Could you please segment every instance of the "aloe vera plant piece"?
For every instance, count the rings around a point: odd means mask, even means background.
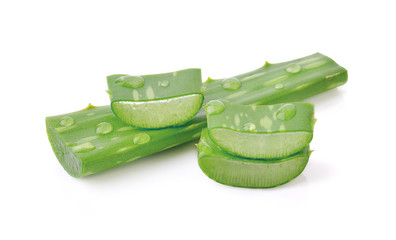
[[[340,66],[330,58],[319,53],[317,53],[306,57],[286,62],[274,64],[267,63],[259,69],[232,77],[216,80],[210,78],[202,85],[202,90],[205,94],[204,104],[212,100],[222,98],[230,101],[234,103],[247,104],[274,104],[284,102],[288,102],[299,101],[336,87],[345,84],[347,80],[347,70]]]
[[[200,90],[202,82],[201,73],[201,69],[186,69],[169,73],[138,76],[132,76],[119,74],[108,76],[107,79],[111,100],[111,107],[116,116],[126,123],[133,126],[143,128],[159,128],[179,126],[189,121],[197,114],[201,107],[203,102],[203,96]]]
[[[259,159],[248,159],[231,155],[224,151],[211,140],[207,129],[203,129],[199,143],[197,144],[198,152],[198,160],[201,170],[210,178],[217,182],[227,185],[240,187],[257,188],[266,188],[275,187],[288,182],[292,180],[301,174],[308,162],[311,152],[308,147],[305,148],[300,152],[288,157],[279,159],[269,159],[265,160]]]
[[[307,146],[311,142],[313,135],[313,127],[315,122],[314,115],[314,106],[309,103],[298,102],[277,104],[273,105],[248,105],[234,104],[228,101],[222,100],[211,100],[205,107],[207,114],[207,118],[209,134],[213,141],[224,150],[231,154],[248,158],[282,158],[300,151]]]
[[[132,137],[138,135],[137,139],[146,139],[139,134],[140,132],[142,136],[150,130],[134,129],[130,132],[116,131],[118,129],[130,129],[129,125],[115,117],[110,106],[103,106],[73,113],[65,114],[46,118],[47,130],[49,140],[58,159],[64,168],[74,177],[83,176],[121,165],[135,159],[176,146],[188,141],[198,139],[200,135],[200,128],[206,127],[206,117],[198,116],[181,128],[173,128],[149,131],[161,136],[156,143],[152,141],[139,147],[136,151],[132,149],[134,145]],[[237,76],[245,79],[240,84],[239,89],[233,90],[238,84],[221,80],[217,81],[209,80],[204,83],[201,89],[207,102],[214,99],[224,98],[234,103],[253,104],[268,103],[268,104],[302,100],[306,98],[341,85],[347,81],[347,71],[325,56],[318,53],[313,55],[281,64],[285,66],[292,63],[299,62],[302,67],[307,65],[311,68],[309,76],[303,75],[296,79],[296,77],[285,79],[284,87],[278,91],[262,86],[266,78],[261,78],[267,74],[281,73],[286,70],[281,67],[275,68],[268,64],[257,70]],[[106,124],[97,125],[106,121],[112,125],[113,141],[101,141],[103,148],[97,147],[95,142],[88,141],[82,145],[74,146],[70,144],[94,137],[97,128],[102,129],[97,131],[109,131],[110,127]],[[129,140],[116,143],[118,147],[126,149],[131,148],[127,155],[115,155],[111,158],[104,158],[99,154],[95,156],[96,150],[87,150],[92,148],[101,150],[101,154],[108,155],[113,151],[114,139],[122,140],[117,138],[119,134],[125,138],[130,135]],[[86,167],[80,173],[79,169],[83,167],[84,155],[73,154],[72,147],[76,150],[85,151],[90,157],[87,165],[97,165],[96,170],[86,170],[91,167]],[[137,86],[141,83],[132,79],[129,84]],[[324,62],[329,63],[315,68]],[[77,122],[79,127],[74,126]],[[201,120],[202,124],[197,125]],[[251,88],[251,92],[246,90]],[[77,135],[75,140],[73,135]],[[190,129],[191,131],[182,131]]]
[[[172,147],[198,138],[202,128],[206,127],[206,118],[202,113],[196,117],[187,125],[176,128],[170,128],[154,130],[146,130],[138,129],[128,126],[116,117],[111,111],[110,106],[96,107],[91,105],[83,110],[63,115],[48,117],[46,119],[47,133],[53,149],[59,161],[64,168],[71,176],[78,177],[89,175],[130,162],[134,160]]]

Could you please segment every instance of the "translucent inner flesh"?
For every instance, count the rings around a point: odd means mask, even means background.
[[[180,125],[192,119],[197,113],[202,105],[203,99],[202,95],[198,94],[193,94],[184,96],[167,99],[149,101],[139,102],[125,101],[113,102],[112,105],[114,113],[122,120],[126,123],[137,127],[146,128],[161,128]]]
[[[279,160],[278,162],[274,161],[266,163],[266,161],[250,160],[243,160],[239,161],[237,160],[219,156],[205,157],[199,158],[199,165],[203,172],[210,178],[220,183],[233,186],[256,188],[265,188],[274,187],[289,182],[298,176],[304,170],[309,158],[308,156],[300,156],[286,160],[288,161]]]
[[[220,147],[231,154],[248,158],[268,159],[271,158],[282,158],[291,155],[300,151],[309,144],[313,136],[312,132],[291,132],[269,133],[251,133],[239,132],[228,129],[216,128],[209,131],[211,139]]]
[[[82,172],[82,164],[80,160],[74,155],[62,140],[59,135],[49,122],[49,121],[46,122],[47,126],[47,133],[52,147],[54,152],[56,155],[59,161],[64,168],[71,176],[76,177],[80,177]]]

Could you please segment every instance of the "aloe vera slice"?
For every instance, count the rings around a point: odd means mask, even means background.
[[[109,106],[97,107],[91,105],[83,110],[71,113],[46,118],[47,133],[54,152],[62,166],[71,176],[78,177],[89,175],[127,163],[151,154],[167,149],[198,138],[202,129],[206,126],[206,119],[203,114],[199,114],[187,125],[176,128],[170,128],[151,130],[146,130],[138,129],[128,126],[113,114]]]
[[[202,81],[200,69],[186,69],[169,73],[138,76],[132,76],[119,74],[113,75],[107,77],[112,109],[116,116],[126,123],[133,126],[143,128],[161,128],[179,126],[189,121],[197,114],[201,107],[203,102],[203,96],[200,90]]]
[[[298,102],[269,105],[246,105],[234,104],[228,101],[222,100],[213,100],[204,107],[206,108],[209,133],[212,140],[223,149],[231,154],[248,158],[282,158],[300,151],[307,146],[311,142],[313,135],[313,126],[315,122],[313,105],[309,103]]]
[[[309,151],[309,147],[304,148],[302,151],[286,158],[265,160],[257,159],[248,159],[231,155],[221,150],[221,148],[214,143],[209,136],[207,129],[202,129],[201,138],[197,145],[198,151],[198,160],[200,168],[208,177],[217,182],[227,185],[240,187],[257,188],[268,188],[275,187],[288,182],[299,176],[304,169],[308,162],[311,151]]]

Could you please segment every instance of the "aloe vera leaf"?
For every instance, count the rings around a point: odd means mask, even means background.
[[[144,130],[138,129],[128,126],[116,117],[111,111],[110,106],[96,107],[91,105],[83,110],[71,113],[46,118],[47,133],[54,152],[62,166],[71,176],[78,177],[89,175],[127,163],[139,158],[167,149],[198,138],[202,129],[206,126],[206,118],[202,113],[196,117],[187,125],[176,128],[170,128],[155,130]]]
[[[201,107],[203,102],[203,96],[200,90],[202,82],[201,73],[201,69],[187,69],[168,73],[138,76],[132,76],[119,74],[108,76],[107,79],[111,100],[111,106],[114,114],[126,123],[135,127],[146,128],[159,128],[179,126],[189,121],[197,114]]]
[[[223,151],[220,147],[215,144],[209,136],[207,129],[202,129],[201,138],[197,145],[198,151],[198,160],[200,168],[208,177],[215,181],[226,185],[251,188],[268,188],[275,187],[288,182],[299,176],[304,169],[308,162],[311,152],[308,147],[293,155],[285,158],[264,160],[260,159],[248,159],[231,155]]]
[[[315,122],[314,115],[314,106],[309,103],[300,102],[286,103],[271,105],[246,105],[236,104],[223,100],[213,100],[205,106],[210,137],[215,143],[228,153],[247,158],[280,158],[297,153],[307,146],[311,142],[313,135],[313,127]]]
[[[286,62],[274,64],[267,63],[259,69],[229,78],[214,80],[210,78],[203,84],[202,89],[205,95],[204,104],[208,103],[209,101],[221,98],[228,100],[234,103],[245,104],[274,104],[284,102],[288,102],[299,101],[336,87],[345,84],[347,80],[347,70],[340,66],[330,58],[317,52],[316,54]]]
[[[211,80],[207,81],[203,85],[201,89],[204,94],[206,102],[213,99],[225,98],[230,95],[233,95],[231,102],[238,103],[244,103],[244,97],[250,100],[245,103],[258,104],[262,102],[275,103],[302,100],[313,95],[320,93],[338,85],[341,85],[347,81],[347,73],[345,69],[337,65],[331,65],[326,69],[320,68],[316,69],[317,73],[311,73],[316,76],[309,79],[314,83],[310,88],[300,87],[296,87],[294,91],[289,90],[288,93],[282,94],[278,91],[270,91],[254,92],[254,100],[246,92],[242,92],[239,97],[235,97],[239,90],[222,90],[222,87],[218,88],[218,82]],[[70,141],[65,141],[61,135],[69,135],[68,131],[72,131],[76,127],[64,127],[76,121],[66,118],[74,113],[70,113],[52,117],[47,117],[46,120],[49,140],[58,159],[67,171],[70,172],[68,165],[72,165],[76,157],[79,163],[79,155],[70,155],[71,147],[67,145]],[[99,107],[101,114],[97,114],[89,112],[81,120],[85,122],[79,129],[79,133],[81,139],[93,136],[92,134],[96,132],[97,124],[108,121],[107,119],[111,116],[115,117],[111,110],[110,106]],[[141,148],[150,148],[152,153],[158,152],[164,149],[173,147],[183,143],[178,138],[186,139],[186,141],[198,139],[201,132],[188,136],[189,134],[176,135],[181,132],[176,128],[169,128],[161,143],[157,143],[164,148],[151,147],[149,143]],[[90,172],[86,171],[90,174],[123,164],[129,161],[122,160],[118,160],[116,156],[107,163],[102,158],[98,156],[97,160],[91,159],[90,164],[95,165],[96,160],[98,165],[106,165],[106,167],[98,167],[99,170]],[[262,74],[266,71],[271,69],[264,70],[260,69],[239,76],[247,77],[251,74],[251,80],[250,84],[261,86],[261,82],[257,80],[258,73]],[[316,54],[303,58],[304,64],[312,63],[317,63],[319,58],[323,57],[324,59],[334,62],[331,59],[320,54]],[[142,155],[138,152],[132,151],[129,159],[139,159]],[[196,122],[203,121],[203,127],[206,127],[206,118],[198,114]],[[126,141],[117,146],[127,148],[132,146],[132,141]],[[127,129],[129,126],[122,121],[118,121],[121,129]],[[149,130],[141,130],[135,129],[134,134],[145,133]],[[62,122],[65,126],[59,126],[58,122],[63,117]],[[107,141],[105,144],[113,145],[113,141]],[[187,122],[185,127],[191,126],[191,122]],[[165,133],[163,129],[150,131],[162,131],[162,135]],[[305,84],[309,83],[303,79],[300,79]],[[89,144],[85,144],[85,148],[89,149]],[[301,59],[297,59],[292,61],[301,61]],[[73,176],[78,176],[77,174],[70,174]],[[234,86],[229,82],[229,86]],[[278,93],[282,96],[277,97]],[[79,176],[85,176],[81,173]]]

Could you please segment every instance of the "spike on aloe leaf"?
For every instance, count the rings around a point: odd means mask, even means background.
[[[112,94],[111,91],[107,90],[106,89],[106,93],[109,95],[110,99],[112,98]]]
[[[206,82],[210,82],[217,81],[217,80],[210,78],[209,76],[206,81]]]
[[[95,106],[90,103],[89,103],[87,107],[82,110],[87,110],[97,108],[97,106]]]
[[[264,68],[270,66],[272,64],[267,61],[265,61],[265,64],[263,66]]]

